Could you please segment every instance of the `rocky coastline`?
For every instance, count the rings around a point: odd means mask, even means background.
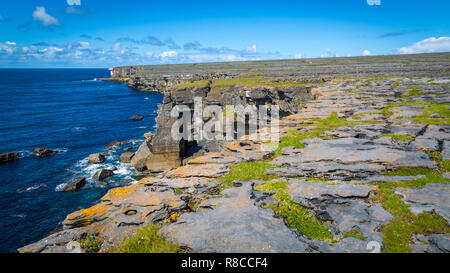
[[[88,237],[100,242],[99,252],[111,252],[141,227],[156,223],[164,225],[158,234],[188,252],[293,252],[297,253],[328,252],[449,252],[450,217],[449,188],[450,133],[449,112],[450,94],[449,53],[379,57],[215,64],[120,67],[111,69],[111,80],[127,84],[134,89],[164,92],[163,102],[159,107],[155,134],[147,134],[136,152],[125,152],[120,157],[121,162],[130,164],[145,177],[133,185],[112,189],[94,206],[69,214],[63,222],[64,229],[18,250],[22,253],[73,252],[72,244]],[[247,134],[235,140],[201,141],[192,128],[189,139],[175,140],[169,136],[176,119],[169,114],[177,105],[186,105],[193,112],[196,98],[202,98],[202,106],[249,106],[278,105],[280,115],[268,122],[277,125],[280,136],[276,146]],[[99,170],[96,179],[101,180],[113,174],[113,170]],[[102,154],[94,154],[89,157],[90,164],[102,163]],[[404,223],[410,229],[405,236],[393,223]],[[68,190],[80,190],[84,181],[80,180],[69,186]],[[258,135],[275,134],[266,127],[257,128]],[[13,160],[14,155],[2,155],[2,160]],[[403,235],[396,241],[392,239],[392,233]],[[213,117],[204,117],[203,122],[209,122]],[[391,203],[399,204],[403,213]],[[428,222],[440,224],[428,227]]]

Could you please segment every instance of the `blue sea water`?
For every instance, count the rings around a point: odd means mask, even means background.
[[[133,182],[133,170],[129,164],[119,164],[118,159],[128,146],[134,151],[138,148],[129,143],[110,152],[105,163],[100,165],[87,165],[88,154],[104,152],[107,144],[115,140],[122,141],[129,140],[142,141],[144,132],[154,131],[157,105],[162,102],[162,94],[155,92],[144,92],[131,89],[126,85],[110,82],[94,81],[95,78],[109,77],[109,70],[102,69],[0,69],[0,153],[18,151],[22,157],[16,161],[0,165],[0,252],[14,252],[18,248],[41,239],[57,227],[69,213],[94,204],[110,188],[124,185]],[[78,192],[68,193],[60,191],[61,187],[78,176],[88,177],[87,185]],[[115,176],[103,183],[92,181],[91,177],[97,169],[116,167]],[[32,152],[35,147],[43,147],[60,151],[56,155],[45,157],[37,157]],[[143,121],[132,121],[132,115],[144,115]]]

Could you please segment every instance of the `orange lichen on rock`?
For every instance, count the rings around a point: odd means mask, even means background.
[[[180,213],[179,212],[175,212],[171,214],[168,217],[162,221],[165,223],[167,223],[176,222],[180,216]]]
[[[105,215],[108,210],[108,206],[103,202],[101,202],[89,208],[80,210],[72,213],[68,215],[63,223],[64,225],[73,226],[85,226],[97,221],[103,220],[103,216]]]
[[[131,189],[127,187],[123,187],[125,188],[118,188],[110,190],[101,200],[109,200],[115,198],[116,198],[129,194],[131,191]]]

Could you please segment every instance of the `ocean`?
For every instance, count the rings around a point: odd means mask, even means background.
[[[0,165],[0,252],[14,252],[18,248],[41,239],[53,231],[64,220],[66,215],[72,212],[95,204],[110,188],[127,185],[136,181],[131,165],[118,163],[119,155],[125,151],[136,151],[138,147],[136,142],[142,142],[144,132],[155,132],[156,124],[157,105],[162,102],[163,94],[156,92],[144,92],[131,89],[125,84],[98,81],[94,79],[109,77],[109,71],[105,69],[0,69],[0,153],[9,152],[20,152],[21,158],[16,161]],[[105,152],[105,146],[114,140],[130,142],[110,151],[105,163],[98,165],[88,165],[87,160],[88,154]],[[88,177],[86,186],[77,192],[62,192],[61,188],[69,182],[80,176]],[[91,178],[98,168],[117,168],[113,177],[103,182],[95,182]],[[59,151],[56,155],[41,157],[34,156],[33,151],[37,146]],[[135,121],[130,118],[134,115],[144,115],[143,121]]]

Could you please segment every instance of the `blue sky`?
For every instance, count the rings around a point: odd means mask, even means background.
[[[235,0],[219,1],[215,0],[203,1],[148,1],[129,0],[125,1],[87,0],[23,0],[19,1],[4,1],[0,7],[0,67],[104,67],[122,65],[251,60],[270,59],[332,57],[450,51],[450,0],[423,1],[409,0],[379,0],[380,5],[376,5],[377,0],[337,0],[255,1]],[[367,2],[376,2],[372,6]]]

